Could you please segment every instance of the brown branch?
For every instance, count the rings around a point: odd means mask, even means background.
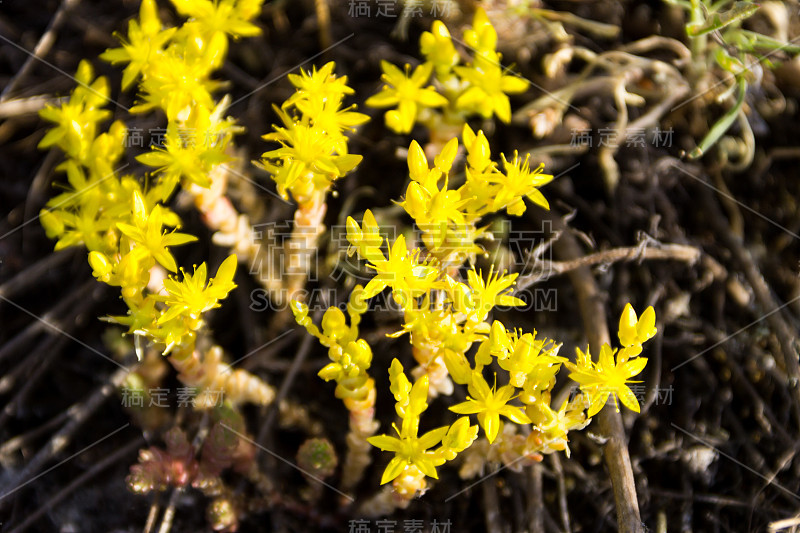
[[[544,531],[544,511],[542,473],[542,465],[539,463],[535,463],[527,469],[529,478],[528,481],[529,488],[528,493],[528,521],[529,531]]]
[[[500,512],[500,507],[496,484],[490,481],[481,484],[485,512],[484,517],[484,521],[487,533],[501,533],[504,529],[502,525],[504,521]]]
[[[48,105],[60,105],[67,98],[59,98],[48,95],[41,95],[31,97],[8,100],[0,102],[0,119],[5,119],[17,117],[23,115],[33,114],[37,113]]]
[[[603,450],[606,464],[610,474],[617,511],[618,530],[623,533],[642,533],[643,529],[626,437],[621,416],[612,406],[605,406],[597,416],[600,432],[606,440]],[[567,272],[575,289],[591,352],[598,354],[602,345],[610,342],[603,296],[600,291],[587,264],[583,264]],[[562,236],[554,245],[555,253],[567,261],[573,261],[581,256],[581,250],[574,236],[567,231],[562,220],[552,214],[548,215],[556,231],[562,231]]]
[[[567,489],[563,470],[560,458],[558,454],[550,454],[550,458],[557,481],[559,509],[563,530],[567,533],[571,533],[571,529],[567,497]]]
[[[534,265],[538,272],[520,277],[517,282],[517,291],[520,291],[547,277],[554,275],[570,274],[577,270],[600,264],[609,264],[622,261],[669,260],[684,262],[690,265],[695,264],[701,256],[701,251],[693,246],[674,244],[663,244],[658,247],[646,247],[642,245],[634,247],[626,247],[616,248],[561,261],[537,260]]]

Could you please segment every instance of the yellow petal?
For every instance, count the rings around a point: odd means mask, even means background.
[[[629,387],[624,386],[617,390],[617,393],[622,403],[627,407],[636,413],[640,413],[640,407],[638,401],[636,397]]]
[[[451,168],[458,151],[458,142],[457,138],[453,138],[445,145],[440,154],[435,157],[434,162],[435,166],[445,174],[448,174]]]
[[[605,405],[607,401],[609,395],[609,391],[598,390],[591,393],[593,394],[588,395],[591,399],[591,404],[589,409],[586,415],[590,418],[599,412]]]
[[[402,449],[402,442],[398,438],[387,435],[379,435],[368,438],[367,441],[373,446],[385,451],[397,452]]]
[[[407,161],[408,166],[411,179],[418,182],[424,180],[427,176],[429,172],[429,168],[427,159],[423,149],[416,140],[413,140],[409,147]]]
[[[520,77],[512,75],[509,75],[501,77],[501,91],[507,94],[512,94],[521,93],[528,89],[529,83],[528,81]]]
[[[498,414],[486,414],[483,418],[483,426],[488,440],[490,444],[494,441],[499,431],[501,423]]]
[[[621,344],[626,347],[637,344],[637,316],[632,306],[629,302],[625,307],[621,315],[619,325],[619,330],[618,334]]]
[[[403,472],[407,465],[406,461],[398,457],[395,457],[390,461],[385,470],[382,476],[381,481],[381,485],[385,484],[395,479]]]
[[[368,98],[365,103],[366,106],[380,108],[385,107],[389,107],[397,104],[399,101],[395,90],[386,87],[378,93]]]
[[[643,313],[641,317],[640,317],[636,326],[637,336],[639,343],[643,343],[653,337],[657,333],[657,329],[655,326],[655,322],[656,318],[654,309],[650,305]]]

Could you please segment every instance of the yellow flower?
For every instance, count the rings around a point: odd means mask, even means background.
[[[523,199],[526,195],[531,201],[549,211],[549,204],[538,188],[552,181],[554,176],[542,173],[544,165],[540,164],[535,170],[531,170],[529,165],[530,153],[522,160],[516,151],[513,158],[510,162],[501,154],[504,164],[505,174],[496,174],[491,177],[501,186],[494,200],[493,209],[498,210],[505,208],[510,215],[518,216],[524,213],[526,209]]]
[[[363,124],[369,120],[370,116],[350,110],[356,107],[354,106],[340,110],[340,102],[327,101],[320,99],[311,99],[297,102],[297,108],[304,116],[313,117],[313,124],[327,133],[333,141],[333,150],[337,153],[343,155],[348,154],[348,139],[344,136],[345,132],[354,131],[356,126]]]
[[[447,189],[447,175],[453,163],[458,147],[457,138],[449,141],[440,154],[436,156],[434,169],[428,168],[427,159],[421,146],[414,140],[409,147],[408,162],[409,172],[412,179],[408,186],[404,201],[400,203],[425,234],[423,238],[431,251],[438,249],[445,241],[450,226],[465,226],[465,219],[462,209],[470,200],[462,198],[460,191]],[[444,185],[440,190],[438,182],[445,175]]]
[[[41,211],[42,223],[46,230],[48,235],[59,239],[54,248],[57,251],[67,247],[83,244],[89,250],[107,250],[108,248],[103,239],[103,234],[114,225],[114,220],[106,216],[100,211],[100,200],[98,196],[88,195],[80,207],[73,212],[62,210],[47,211],[45,208]]]
[[[475,62],[468,67],[458,66],[454,67],[457,74],[464,80],[470,83],[470,87],[460,95],[456,101],[456,105],[459,109],[469,112],[474,112],[488,119],[494,114],[504,123],[510,122],[511,116],[510,102],[507,94],[515,94],[525,92],[529,85],[528,81],[515,75],[504,75],[504,68],[500,65],[498,56],[494,55],[487,58],[476,57]]]
[[[133,20],[129,21],[128,36],[127,41],[117,35],[123,47],[108,50],[99,57],[113,64],[122,63],[129,63],[123,72],[122,89],[125,90],[148,65],[175,33],[176,28],[171,28],[161,31],[161,22],[158,16],[154,0],[143,0],[140,9],[140,22]]]
[[[511,289],[514,284],[518,274],[494,273],[492,264],[487,280],[483,279],[480,273],[476,272],[474,268],[467,271],[468,280],[472,293],[472,297],[474,304],[474,309],[477,314],[478,319],[482,321],[495,306],[523,306],[525,302],[511,295]]]
[[[499,366],[509,372],[510,383],[517,387],[523,387],[529,375],[536,366],[550,367],[559,365],[566,360],[557,356],[560,346],[547,339],[536,339],[536,332],[523,334],[514,344],[514,350],[508,357],[498,360]]]
[[[79,85],[74,89],[68,102],[63,103],[60,107],[49,105],[39,112],[40,117],[58,125],[49,130],[39,143],[38,148],[46,148],[57,144],[69,157],[82,162],[86,160],[92,143],[95,139],[97,124],[111,116],[109,110],[97,109],[108,100],[109,91],[107,82],[104,77],[100,77],[93,81],[93,70],[91,64],[85,60],[80,62],[75,78]]]
[[[370,444],[383,450],[394,452],[395,456],[387,466],[382,477],[381,485],[391,481],[397,477],[410,465],[414,465],[424,474],[438,480],[435,465],[443,462],[434,453],[427,451],[440,442],[448,432],[448,426],[441,427],[425,433],[422,437],[418,437],[419,416],[427,407],[427,398],[429,383],[428,376],[424,375],[412,385],[408,381],[398,360],[394,359],[390,367],[390,390],[395,396],[397,413],[403,420],[401,430],[392,424],[399,438],[386,435],[373,436],[367,439]]]
[[[593,363],[588,352],[584,353],[579,350],[578,365],[568,362],[564,363],[570,371],[570,378],[580,384],[581,391],[585,394],[590,401],[590,405],[587,416],[592,417],[601,410],[606,403],[609,396],[613,394],[615,408],[619,410],[616,401],[617,396],[626,407],[638,413],[640,409],[636,396],[626,384],[633,383],[630,378],[639,374],[646,366],[647,358],[637,358],[622,362],[619,357],[615,358],[617,350],[613,350],[608,344],[603,344],[598,363]]]
[[[279,193],[282,197],[287,198],[287,190],[292,190],[295,197],[310,194],[308,189],[315,188],[327,189],[334,180],[345,175],[361,162],[363,156],[351,154],[337,155],[337,140],[319,125],[306,119],[294,120],[285,111],[275,108],[285,127],[274,126],[275,132],[262,136],[264,140],[280,142],[281,147],[262,154],[262,163],[264,168],[272,173]]]
[[[331,101],[340,102],[344,96],[353,94],[354,90],[347,85],[347,76],[337,76],[332,73],[336,63],[330,61],[318,70],[314,66],[311,73],[301,69],[300,74],[288,74],[289,80],[298,90],[280,106],[285,109],[302,101],[318,100],[324,102]]]
[[[187,17],[191,17],[189,22],[185,23],[180,31],[184,33],[185,43],[194,47],[201,53],[205,63],[214,68],[219,67],[227,54],[228,44],[228,35],[234,38],[255,36],[261,33],[261,29],[248,21],[258,12],[253,12],[251,5],[242,10],[239,2],[232,0],[172,0],[173,5],[180,14]]]
[[[184,278],[180,283],[175,279],[164,279],[164,287],[167,295],[152,297],[166,304],[167,310],[151,325],[145,328],[146,333],[165,345],[164,353],[168,353],[176,346],[187,342],[186,337],[192,338],[203,323],[201,314],[220,305],[218,301],[225,298],[236,285],[232,282],[238,260],[235,255],[230,255],[220,266],[215,277],[207,282],[207,268],[205,262],[196,268],[193,275],[184,272]]]
[[[164,149],[155,147],[149,152],[139,155],[136,159],[147,166],[156,167],[155,173],[163,173],[163,179],[168,184],[177,184],[182,176],[189,182],[207,188],[211,185],[210,171],[215,166],[226,161],[230,158],[221,151],[209,146],[203,139],[195,139],[195,130],[188,130],[183,134],[178,129],[176,123],[171,121],[168,126],[165,137]]]
[[[393,64],[383,60],[381,66],[384,74],[382,78],[386,84],[381,91],[367,100],[366,105],[373,107],[389,107],[397,105],[398,109],[389,111],[385,115],[386,124],[389,128],[398,133],[409,133],[412,129],[421,108],[433,108],[448,105],[448,100],[437,92],[432,86],[423,87],[427,82],[434,67],[433,63],[427,62],[419,66],[409,76],[410,66],[406,64],[405,73]]]
[[[196,268],[194,274],[184,273],[184,279],[180,282],[169,278],[164,280],[164,285],[167,295],[156,297],[167,305],[168,309],[158,320],[159,325],[182,315],[192,320],[199,320],[203,313],[220,305],[218,301],[224,299],[231,290],[236,287],[233,279],[237,265],[237,255],[230,255],[218,268],[216,276],[207,282],[207,268],[205,262]]]
[[[159,315],[159,311],[157,307],[158,302],[154,296],[150,295],[138,302],[127,300],[129,306],[129,310],[127,316],[115,316],[107,317],[106,321],[128,326],[128,333],[143,333],[154,325]]]
[[[345,96],[354,93],[353,89],[346,85],[347,76],[338,77],[333,74],[334,62],[329,62],[319,70],[314,69],[310,74],[301,69],[301,75],[289,74],[290,81],[298,90],[282,104],[281,108],[285,110],[294,107],[315,126],[320,128],[333,138],[334,142],[333,149],[340,155],[347,154],[347,138],[342,134],[347,131],[352,131],[357,126],[369,120],[369,116],[353,111],[354,106],[342,109],[341,107]]]
[[[475,52],[474,61],[468,66],[458,66],[454,68],[459,77],[471,85],[456,99],[456,107],[467,112],[475,112],[488,119],[494,112],[502,122],[508,123],[511,118],[510,102],[506,95],[524,92],[528,87],[528,81],[515,75],[504,75],[505,68],[500,64],[500,55],[496,52],[497,34],[483,9],[478,7],[474,17],[472,29],[465,31],[464,36],[465,41]]]
[[[401,475],[407,468],[415,467],[426,476],[439,479],[435,467],[453,459],[462,451],[471,445],[477,435],[478,427],[469,425],[468,417],[461,418],[450,426],[445,426],[429,431],[418,438],[419,416],[427,407],[429,380],[427,374],[420,377],[412,386],[407,378],[399,361],[394,359],[389,369],[390,379],[390,389],[396,400],[395,408],[398,416],[402,419],[402,427],[398,430],[396,423],[392,426],[398,436],[380,435],[368,438],[368,442],[381,450],[393,452],[395,456],[386,467],[380,483],[385,484]],[[441,442],[442,446],[436,450],[429,449]]]
[[[435,456],[428,450],[442,441],[448,431],[449,427],[445,426],[429,431],[421,437],[414,435],[403,437],[397,429],[396,425],[392,425],[400,438],[384,435],[373,436],[367,439],[370,444],[384,451],[394,452],[395,456],[388,464],[381,478],[382,485],[391,481],[400,475],[407,466],[414,465],[425,475],[438,480],[438,476],[435,467]]]
[[[467,401],[450,407],[451,411],[460,414],[477,414],[479,423],[484,430],[490,444],[494,441],[500,428],[500,419],[501,415],[519,424],[523,424],[532,422],[519,406],[507,405],[514,397],[515,388],[511,385],[506,385],[497,390],[490,388],[480,373],[474,372],[468,389],[471,396],[467,396]]]
[[[582,399],[579,395],[571,401],[565,400],[557,411],[545,403],[540,401],[528,405],[526,411],[541,434],[545,446],[553,450],[563,450],[568,458],[571,454],[567,444],[569,431],[583,429],[589,422],[583,410]]]
[[[446,26],[441,21],[437,20],[433,22],[430,32],[423,32],[420,38],[420,50],[428,62],[430,62],[435,66],[437,77],[442,80],[449,74],[453,66],[459,62],[459,55],[452,42],[451,36]]]
[[[177,49],[169,48],[166,52],[160,55],[159,60],[150,63],[145,74],[139,85],[142,102],[130,108],[132,113],[146,112],[156,108],[162,109],[171,123],[187,111],[198,107],[213,108],[214,103],[210,93],[219,87],[222,83],[208,79],[213,66],[205,59],[179,54]]]
[[[439,274],[438,269],[418,260],[420,249],[409,251],[406,246],[405,237],[401,234],[395,241],[391,248],[388,260],[379,261],[371,265],[378,273],[367,285],[364,290],[364,298],[368,299],[375,296],[388,286],[392,288],[394,296],[404,308],[410,304],[409,298],[416,298],[428,292],[437,285],[436,280]]]
[[[133,192],[133,225],[125,223],[117,223],[118,229],[127,237],[147,250],[152,257],[171,272],[177,272],[177,266],[174,258],[166,247],[179,245],[197,240],[195,236],[179,233],[164,233],[163,226],[162,206],[156,205],[148,215],[143,198],[138,192]]]
[[[190,17],[195,21],[200,24],[203,29],[214,32],[223,32],[235,37],[249,37],[261,34],[261,29],[248,21],[256,14],[250,10],[243,12],[240,8],[239,3],[232,0],[171,0],[177,11],[183,16]]]
[[[464,39],[468,46],[469,46],[479,53],[486,52],[493,52],[496,48],[497,38],[497,34],[486,13],[482,7],[477,7],[473,20],[472,28],[464,32]]]
[[[373,263],[374,264],[381,261],[385,261],[385,257],[380,250],[384,238],[380,235],[380,229],[371,211],[367,209],[364,214],[361,228],[358,224],[352,217],[348,217],[346,224],[347,230],[347,239],[351,246],[348,249],[348,256],[352,256],[353,253],[357,251],[360,257]]]
[[[455,423],[451,425],[446,435],[442,440],[442,444],[441,448],[436,450],[436,454],[441,456],[445,460],[453,460],[461,452],[470,446],[477,437],[479,427],[476,425],[470,426],[468,417],[461,417]]]

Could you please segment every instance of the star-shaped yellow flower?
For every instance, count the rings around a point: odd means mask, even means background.
[[[124,223],[117,223],[118,229],[127,237],[139,245],[143,246],[153,257],[157,261],[171,272],[177,272],[177,265],[174,258],[167,248],[197,240],[195,236],[179,233],[166,233],[163,229],[163,215],[161,205],[156,205],[148,215],[143,198],[138,192],[133,192],[133,199],[134,208],[133,213],[133,225]]]
[[[388,260],[377,262],[371,265],[378,273],[367,285],[364,290],[364,298],[369,299],[381,292],[387,286],[392,288],[395,298],[399,300],[402,305],[408,304],[408,299],[421,296],[436,286],[439,272],[436,268],[418,259],[419,248],[409,252],[404,235],[400,234],[391,247]]]
[[[109,49],[99,56],[112,64],[123,63],[129,63],[123,72],[122,89],[126,89],[157,55],[171,38],[177,29],[171,28],[161,31],[162,24],[158,16],[154,0],[143,0],[140,9],[140,21],[133,20],[129,21],[128,40],[118,37],[122,45],[120,48]]]
[[[584,353],[579,350],[578,365],[566,361],[565,365],[570,371],[570,378],[580,384],[581,391],[589,398],[590,404],[587,416],[592,417],[601,410],[606,403],[609,396],[613,394],[615,408],[619,410],[616,401],[617,396],[624,405],[635,412],[641,412],[636,396],[626,384],[633,383],[630,378],[640,373],[646,365],[648,358],[636,358],[626,361],[622,361],[618,354],[616,358],[617,350],[612,349],[608,344],[603,344],[598,363],[593,363],[588,352]]]
[[[367,439],[370,444],[384,451],[394,452],[395,456],[386,467],[381,480],[381,484],[385,484],[399,476],[408,465],[414,465],[425,475],[438,480],[433,454],[428,450],[442,441],[448,431],[449,425],[429,431],[421,437],[413,435],[403,437],[397,427],[392,425],[400,438],[384,435],[373,436]]]
[[[366,105],[373,107],[391,107],[397,105],[398,109],[389,111],[385,115],[386,124],[389,128],[398,133],[409,133],[413,127],[419,110],[425,107],[433,108],[447,105],[449,100],[440,94],[431,86],[423,87],[430,77],[434,66],[431,62],[424,63],[416,68],[409,76],[410,66],[406,65],[405,72],[387,61],[382,61],[381,66],[384,74],[382,78],[386,84],[380,92],[367,99]]]
[[[494,441],[500,429],[500,419],[501,415],[519,424],[524,424],[532,422],[519,406],[508,405],[509,401],[514,398],[515,387],[508,385],[504,386],[499,389],[491,388],[480,373],[474,372],[468,389],[471,396],[467,396],[467,401],[450,407],[451,411],[460,414],[477,414],[478,422],[484,430],[490,444]]]

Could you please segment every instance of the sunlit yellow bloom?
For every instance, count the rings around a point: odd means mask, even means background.
[[[117,223],[118,229],[127,237],[148,251],[150,255],[170,272],[177,272],[177,266],[174,258],[166,247],[180,245],[197,240],[195,236],[179,233],[166,233],[163,228],[162,207],[157,205],[148,213],[143,199],[137,191],[133,193],[133,211],[132,224],[122,223]]]
[[[421,108],[434,108],[448,105],[448,100],[437,92],[432,86],[423,87],[427,82],[434,67],[433,63],[427,62],[420,65],[410,74],[410,66],[406,65],[405,72],[387,61],[381,61],[381,66],[384,73],[382,77],[385,84],[380,92],[366,100],[366,105],[379,108],[397,106],[397,109],[386,112],[385,119],[388,127],[398,133],[409,133],[412,129]]]
[[[127,89],[140,73],[145,70],[175,33],[176,28],[169,28],[162,31],[162,25],[157,13],[156,5],[154,0],[143,0],[140,9],[139,23],[135,20],[129,21],[127,41],[118,35],[117,36],[123,47],[108,50],[99,56],[112,64],[123,63],[129,63],[123,72],[122,89]]]
[[[511,385],[504,386],[499,389],[490,388],[481,374],[474,372],[468,389],[471,396],[467,396],[467,401],[450,407],[450,410],[459,414],[476,414],[480,425],[484,430],[490,443],[494,442],[500,428],[500,419],[501,415],[519,424],[531,423],[530,420],[520,407],[509,405],[508,402],[514,398],[515,388]]]
[[[615,408],[619,410],[616,401],[617,396],[626,407],[638,413],[640,409],[638,400],[627,384],[632,382],[630,378],[639,374],[646,366],[647,358],[637,358],[623,362],[614,356],[618,350],[613,350],[607,343],[601,347],[601,352],[597,363],[592,362],[588,351],[580,357],[577,365],[570,362],[564,363],[570,371],[570,378],[580,384],[581,391],[585,394],[589,401],[590,405],[587,416],[592,417],[602,409],[611,394],[614,401]]]

